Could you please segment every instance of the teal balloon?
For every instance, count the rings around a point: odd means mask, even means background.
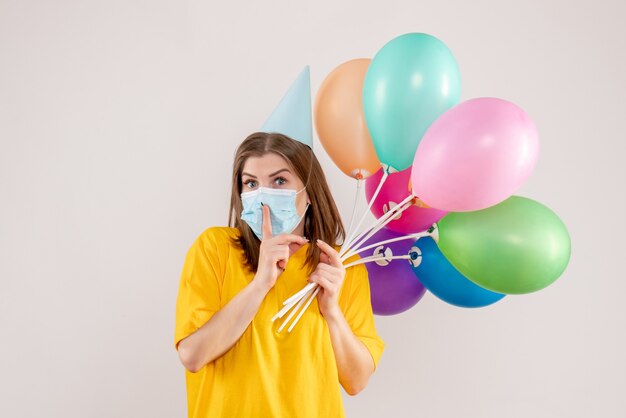
[[[542,289],[554,282],[564,271],[570,259],[571,247],[570,237],[566,227],[554,212],[540,203],[524,197],[513,196],[496,205],[479,211],[449,213],[438,222],[438,245],[441,251],[454,267],[463,275],[480,286],[498,293],[511,294],[524,294]]]
[[[393,39],[382,48],[373,59],[366,74],[362,95],[364,113],[368,129],[379,159],[382,163],[399,171],[411,167],[418,144],[432,122],[448,109],[456,105],[460,100],[461,79],[457,63],[451,52],[444,43],[431,35],[420,33],[409,33]]]

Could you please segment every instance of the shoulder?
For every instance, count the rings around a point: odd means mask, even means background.
[[[232,248],[236,247],[235,239],[239,237],[240,234],[238,229],[224,226],[213,226],[205,229],[196,239],[192,245],[192,248],[201,249],[206,255],[210,255],[211,253],[228,254]]]
[[[209,241],[217,244],[229,242],[233,239],[239,238],[240,234],[239,229],[225,226],[213,226],[204,230],[200,235],[198,239]]]

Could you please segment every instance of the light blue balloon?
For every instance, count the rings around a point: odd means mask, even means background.
[[[505,295],[482,288],[468,279],[452,266],[441,252],[433,239],[428,236],[417,240],[413,245],[416,261],[412,262],[413,271],[421,283],[432,293],[440,299],[452,305],[469,308],[482,307],[492,304],[502,299]]]
[[[382,163],[400,171],[412,165],[417,146],[430,125],[444,112],[458,103],[460,98],[461,80],[457,63],[451,52],[444,43],[431,35],[420,33],[410,33],[395,38],[385,45],[376,55],[368,68],[363,87],[363,107],[368,129],[379,159]]]

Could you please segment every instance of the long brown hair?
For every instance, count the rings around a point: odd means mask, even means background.
[[[304,224],[304,236],[311,241],[307,252],[306,263],[308,267],[308,274],[312,273],[318,263],[321,251],[315,242],[318,238],[331,245],[335,245],[345,237],[345,231],[338,211],[321,167],[312,150],[305,144],[278,133],[257,132],[248,136],[237,149],[234,160],[232,176],[232,189],[229,216],[229,226],[239,228],[240,236],[235,240],[237,245],[244,251],[247,265],[250,270],[256,271],[259,259],[260,242],[249,226],[241,219],[242,205],[241,197],[242,183],[242,172],[246,161],[250,156],[259,157],[269,153],[274,153],[280,156],[288,163],[305,186],[311,204],[306,212]]]

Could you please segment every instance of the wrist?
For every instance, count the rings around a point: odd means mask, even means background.
[[[335,304],[334,306],[324,310],[323,315],[327,322],[335,322],[340,320],[344,317],[342,312],[338,304]]]
[[[250,285],[254,288],[256,292],[263,293],[264,295],[268,293],[271,288],[273,287],[268,280],[256,274]]]

